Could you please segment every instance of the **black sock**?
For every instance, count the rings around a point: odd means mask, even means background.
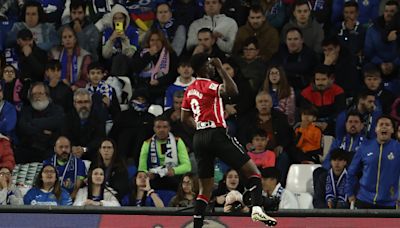
[[[205,211],[208,204],[208,199],[199,195],[196,200],[195,204],[194,215],[194,228],[201,228],[203,225]]]
[[[248,185],[249,189],[252,189],[250,195],[251,193],[251,202],[253,206],[261,206],[263,201],[262,196],[262,187],[261,180],[259,176],[251,176],[249,179]]]

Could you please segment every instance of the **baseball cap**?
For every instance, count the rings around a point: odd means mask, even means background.
[[[17,39],[28,40],[32,39],[33,37],[33,36],[32,32],[28,29],[25,28],[25,29],[20,30],[17,34]]]

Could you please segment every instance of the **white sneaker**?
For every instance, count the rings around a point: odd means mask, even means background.
[[[258,221],[262,222],[268,226],[275,226],[277,223],[276,219],[273,218],[269,216],[264,212],[260,206],[253,206],[252,209],[251,217],[253,221]]]

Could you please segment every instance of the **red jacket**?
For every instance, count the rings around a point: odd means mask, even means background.
[[[7,168],[11,171],[13,170],[15,165],[15,161],[14,157],[13,152],[10,141],[6,139],[2,138],[0,138],[0,168]]]

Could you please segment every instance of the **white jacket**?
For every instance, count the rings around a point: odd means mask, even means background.
[[[120,206],[120,204],[116,197],[115,196],[116,192],[111,188],[107,187],[108,188],[104,189],[104,199],[99,202],[101,202],[103,206],[114,207]],[[89,188],[85,187],[78,190],[73,206],[84,206],[84,203],[87,199],[88,193],[88,189]]]
[[[196,20],[190,25],[188,33],[187,44],[187,49],[189,50],[193,48],[198,44],[198,40],[197,35],[198,31],[203,28],[209,28],[214,32],[218,32],[222,34],[224,38],[218,38],[216,42],[217,45],[223,52],[230,53],[233,47],[236,34],[238,30],[238,27],[234,19],[228,17],[223,14],[219,14],[212,17],[206,15],[201,18]]]
[[[299,206],[298,201],[294,194],[290,191],[286,189],[284,189],[281,196],[281,200],[279,205],[279,209],[299,209]],[[278,183],[275,188],[272,194],[272,196],[274,196],[276,195],[278,190],[281,185],[282,184]]]

